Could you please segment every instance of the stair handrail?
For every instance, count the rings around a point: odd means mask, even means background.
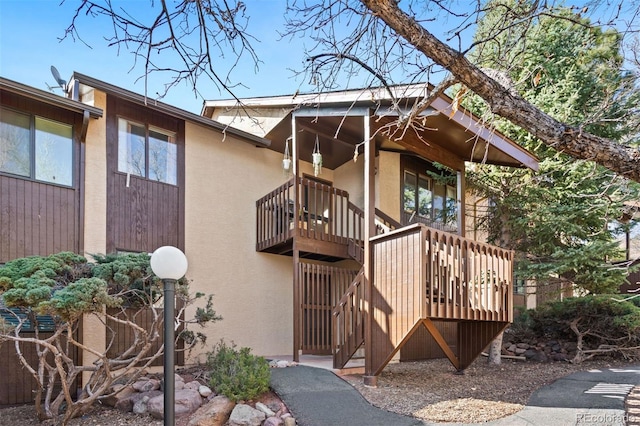
[[[402,224],[391,217],[379,209],[375,207],[375,213],[376,219],[382,223],[387,229],[393,230],[401,228]]]
[[[332,311],[333,341],[333,358],[334,368],[343,368],[359,348],[364,342],[364,312],[362,308],[363,296],[364,288],[358,289],[364,284],[364,269],[362,267]],[[349,324],[346,323],[346,307],[350,304],[351,320]]]

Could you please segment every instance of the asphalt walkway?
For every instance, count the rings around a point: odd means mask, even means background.
[[[635,387],[640,385],[640,366],[625,368],[615,368],[574,373],[536,391],[531,397],[526,407],[516,414],[496,421],[482,424],[491,426],[548,425],[601,425],[624,426],[627,418],[624,402],[626,395]],[[419,420],[386,411],[370,405],[356,389],[330,371],[323,369],[299,365],[294,367],[272,369],[271,386],[284,402],[301,426],[382,426],[429,425]]]

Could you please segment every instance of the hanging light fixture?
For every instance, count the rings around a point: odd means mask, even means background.
[[[287,177],[291,174],[292,162],[291,156],[290,155],[289,144],[289,140],[291,140],[291,137],[288,137],[285,142],[285,146],[284,155],[282,162],[283,172]]]
[[[319,149],[319,141],[318,136],[316,133],[316,137],[314,149],[312,155],[312,163],[314,172],[314,176],[318,177],[317,176],[322,173],[322,156]]]

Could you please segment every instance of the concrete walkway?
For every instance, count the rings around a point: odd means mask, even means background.
[[[330,371],[325,369],[300,365],[293,367],[271,369],[271,386],[280,397],[297,420],[298,424],[304,426],[371,426],[380,425],[397,426],[424,425],[420,420],[385,411],[373,406],[366,401],[357,390]]]
[[[495,426],[570,425],[608,425],[623,426],[627,417],[624,404],[625,396],[636,386],[640,386],[640,366],[625,368],[615,368],[574,373],[536,391],[531,397],[526,407],[517,414],[495,421],[482,424]],[[299,365],[294,367],[272,369],[271,385],[302,426],[327,426],[426,425],[430,424],[413,418],[391,413],[373,406],[366,401],[357,390],[329,370]]]

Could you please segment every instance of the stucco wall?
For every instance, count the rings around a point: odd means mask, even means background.
[[[338,168],[334,171],[334,187],[347,191],[349,194],[349,198],[352,203],[361,208],[364,207],[364,173],[363,169],[364,165],[364,156],[361,155],[356,163],[349,161]]]
[[[378,159],[378,172],[376,176],[376,193],[377,207],[384,213],[396,220],[400,222],[401,197],[400,190],[400,185],[402,177],[400,175],[400,154],[391,152],[380,151]]]
[[[85,146],[85,163],[84,200],[85,204],[84,213],[84,251],[86,256],[92,253],[106,253],[106,185],[107,179],[106,164],[106,114],[106,93],[93,90],[93,105],[104,110],[103,117],[96,119],[91,119],[87,132]]]
[[[85,146],[84,214],[84,255],[89,258],[91,254],[106,254],[106,183],[107,179],[106,168],[106,93],[93,90],[93,105],[104,110],[103,117],[96,119],[91,119],[87,132]],[[83,331],[82,340],[83,344],[98,351],[106,351],[106,329],[104,325],[104,319],[97,316],[86,314],[83,320]],[[82,351],[83,365],[91,365],[97,357],[87,351]],[[83,379],[85,383],[89,378],[90,372],[83,372]]]
[[[261,108],[259,113],[251,110],[251,107],[246,107],[248,112],[253,113],[251,117],[247,117],[247,112],[239,109],[232,109],[226,110],[223,108],[217,108],[213,113],[211,118],[222,123],[227,124],[235,128],[263,137],[277,125],[291,110],[287,108]]]
[[[256,200],[286,181],[281,168],[281,155],[267,149],[257,148],[229,137],[222,143],[220,133],[187,122],[186,134],[185,252],[189,261],[188,277],[192,280],[192,290],[214,295],[214,308],[225,319],[204,329],[210,347],[222,338],[234,342],[239,346],[249,346],[258,355],[288,354],[292,352],[292,299],[292,258],[255,252],[256,236]]]

